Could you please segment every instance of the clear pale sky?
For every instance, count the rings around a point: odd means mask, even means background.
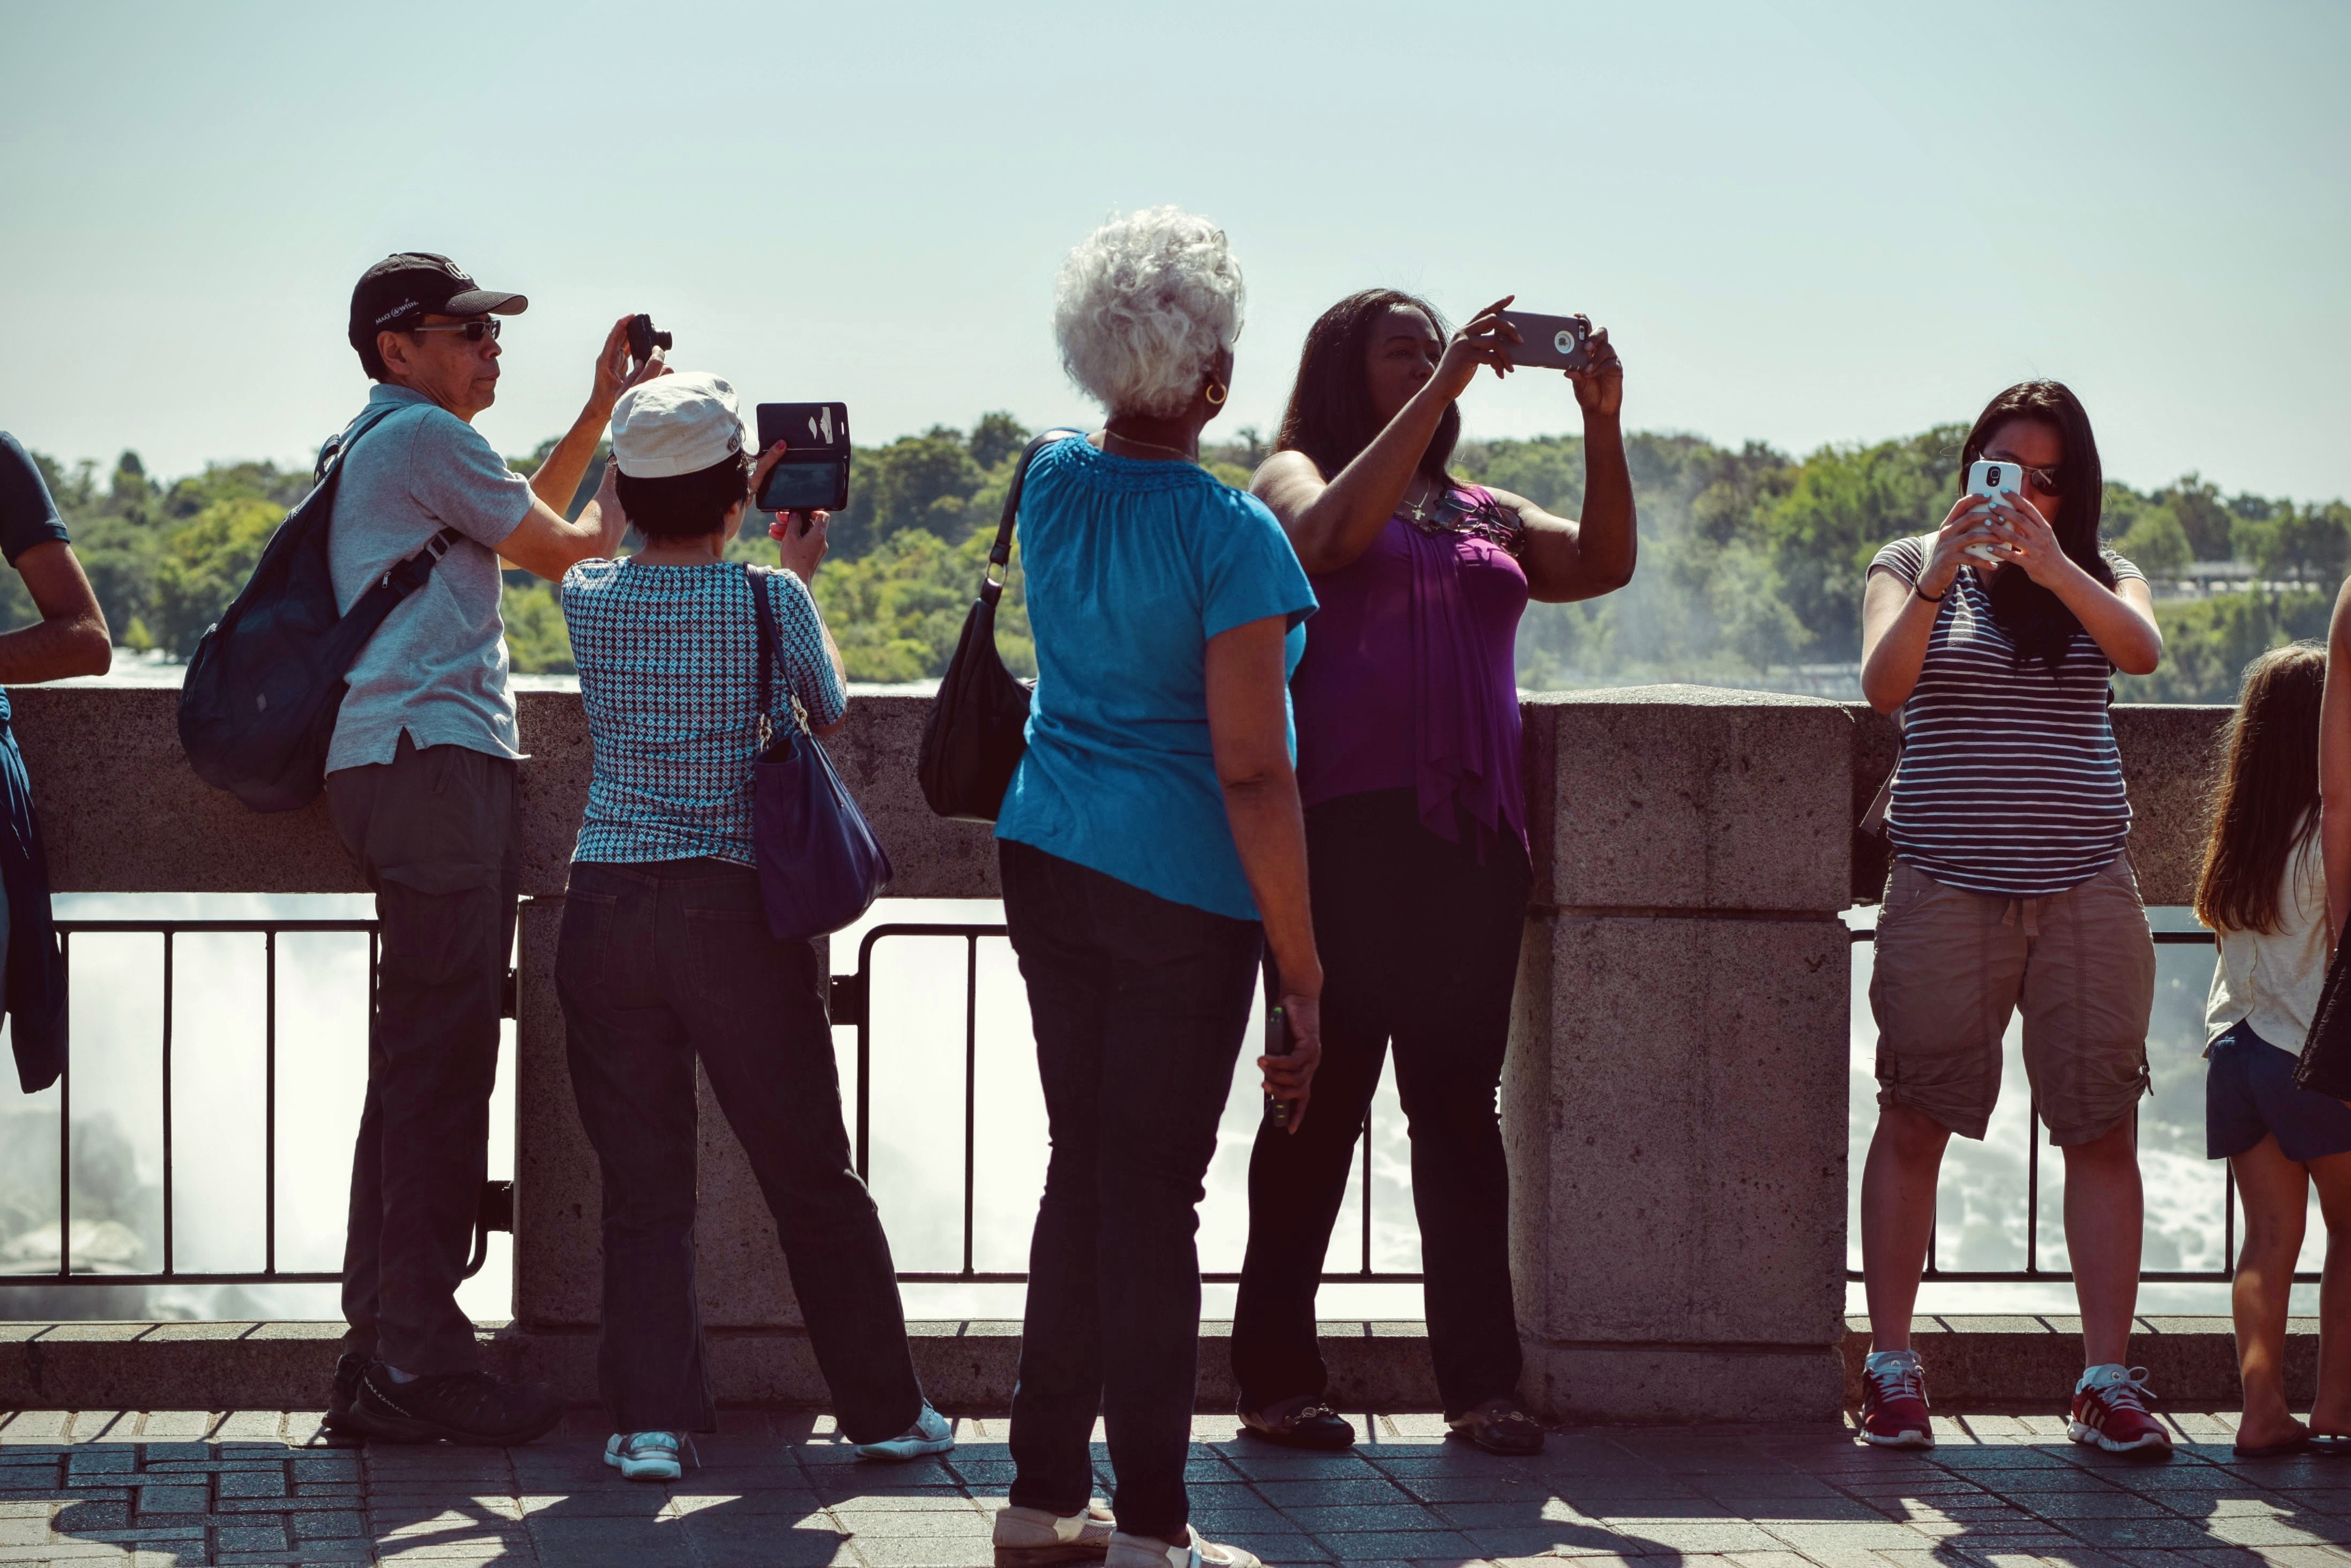
[[[68,460],[139,450],[157,472],[244,456],[300,461],[365,395],[343,323],[356,274],[392,248],[434,249],[534,303],[508,329],[502,394],[480,425],[510,452],[569,425],[605,327],[641,308],[677,333],[676,363],[727,375],[747,400],[844,398],[863,441],[1008,408],[1033,423],[1087,415],[1050,341],[1050,282],[1064,250],[1105,215],[1165,201],[1204,212],[1228,230],[1250,288],[1229,427],[1276,422],[1304,327],[1334,297],[1375,283],[1422,290],[1457,317],[1511,289],[1528,308],[1588,312],[1613,329],[1628,364],[1628,421],[1800,451],[1967,418],[2008,381],[2044,374],[2073,382],[2092,409],[2110,473],[2149,486],[2193,467],[2227,487],[2317,498],[2351,493],[2351,5],[1783,3],[1034,6],[887,4],[60,5],[0,0],[1,428]],[[1529,377],[1464,400],[1473,435],[1575,429],[1565,385]]]

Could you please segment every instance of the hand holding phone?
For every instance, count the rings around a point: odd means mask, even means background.
[[[1582,315],[1562,317],[1506,310],[1499,312],[1499,318],[1516,331],[1518,339],[1506,349],[1514,366],[1576,371],[1587,369],[1593,363],[1589,346],[1593,329],[1589,317]]]
[[[1987,497],[1995,509],[2022,492],[2023,483],[2021,465],[2003,460],[1979,460],[1970,465],[1967,493]],[[2003,559],[1991,545],[1980,544],[1966,547],[1962,554],[1996,566]]]
[[[852,453],[845,402],[822,403],[761,403],[755,410],[763,469],[753,502],[758,510],[773,513],[839,510],[847,505]],[[769,454],[780,446],[785,455],[770,459]]]
[[[1266,1115],[1276,1128],[1293,1134],[1301,1126],[1311,1095],[1311,1084],[1321,1055],[1318,999],[1298,993],[1284,985],[1270,952],[1264,958],[1263,971],[1267,1012],[1265,1049],[1259,1060],[1266,1102]]]
[[[1268,967],[1269,989],[1265,1053],[1271,1057],[1288,1057],[1294,1053],[1295,1041],[1270,961]],[[1292,1115],[1292,1102],[1275,1097],[1269,1089],[1266,1094],[1267,1116],[1275,1127],[1286,1131],[1290,1127]]]

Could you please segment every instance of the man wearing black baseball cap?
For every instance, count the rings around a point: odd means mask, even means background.
[[[344,610],[392,567],[444,535],[454,539],[423,584],[389,614],[351,667],[326,763],[326,794],[338,831],[375,891],[381,941],[368,1086],[355,1154],[342,1291],[349,1329],[327,1416],[331,1429],[381,1440],[514,1443],[539,1437],[559,1418],[560,1406],[543,1387],[496,1378],[480,1370],[474,1325],[455,1303],[486,1175],[488,1111],[519,884],[518,746],[499,607],[501,560],[555,581],[576,561],[615,554],[625,524],[610,482],[575,523],[564,517],[622,391],[664,370],[658,354],[631,372],[624,317],[607,337],[580,416],[529,479],[513,472],[470,422],[496,400],[502,320],[527,308],[522,295],[484,288],[446,256],[402,252],[366,270],[352,295],[350,341],[376,387],[347,436],[329,545],[336,596]]]

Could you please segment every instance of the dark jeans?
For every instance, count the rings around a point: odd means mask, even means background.
[[[1052,1148],[1032,1242],[1022,1345],[1008,1439],[1016,1469],[1009,1501],[1066,1515],[1084,1509],[1093,1487],[1088,1440],[1097,1412],[1105,1421],[1119,1528],[1133,1533],[1173,1538],[1189,1522],[1185,1475],[1196,1386],[1200,1294],[1196,1212],[1248,1020],[1261,947],[1260,927],[1170,901],[1028,845],[999,840],[1006,920],[1028,989]]]
[[[820,967],[811,943],[774,940],[767,927],[755,871],[710,858],[638,864],[575,863],[571,868],[556,971],[576,1101],[601,1168],[604,1299],[599,1374],[605,1406],[618,1431],[715,1429],[695,1286],[697,1056],[773,1214],[799,1305],[842,1432],[857,1443],[892,1438],[914,1424],[922,1407],[891,1254],[875,1204],[852,1166]]]
[[[1426,1316],[1440,1394],[1450,1415],[1515,1390],[1522,1368],[1509,1267],[1509,1180],[1497,1107],[1531,875],[1521,848],[1510,840],[1481,867],[1468,852],[1422,826],[1411,790],[1340,796],[1306,812],[1312,912],[1326,985],[1322,999],[1322,1053],[1305,1123],[1295,1135],[1261,1127],[1249,1170],[1249,1235],[1237,1304],[1231,1358],[1244,1409],[1326,1389],[1316,1334],[1315,1293],[1358,1139],[1391,1040],[1411,1139],[1411,1175],[1424,1260]]]
[[[473,1324],[454,1301],[468,1256],[486,1175],[489,1100],[496,1073],[505,979],[513,948],[520,872],[516,763],[454,744],[419,749],[402,733],[392,763],[339,770],[326,777],[328,805],[339,833],[374,890],[381,935],[367,1088],[355,1153],[343,1273],[346,1347],[419,1376],[469,1371],[478,1364]]]

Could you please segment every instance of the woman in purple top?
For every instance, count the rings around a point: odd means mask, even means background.
[[[1315,1292],[1360,1130],[1391,1041],[1412,1138],[1412,1179],[1423,1243],[1426,1319],[1439,1386],[1452,1428],[1493,1452],[1532,1452],[1543,1432],[1516,1404],[1520,1361],[1507,1253],[1508,1178],[1496,1107],[1529,883],[1513,642],[1526,602],[1591,598],[1625,585],[1635,566],[1635,508],[1619,421],[1623,370],[1604,329],[1591,333],[1592,369],[1569,374],[1583,417],[1588,479],[1582,522],[1553,516],[1522,497],[1456,481],[1447,470],[1461,426],[1456,401],[1482,364],[1505,376],[1513,332],[1495,304],[1448,339],[1433,307],[1394,290],[1369,290],[1339,302],[1311,329],[1278,445],[1251,484],[1285,529],[1322,604],[1292,684],[1315,933],[1326,971],[1314,1112],[1291,1137],[1267,1124],[1251,1158],[1249,1236],[1232,1345],[1241,1415],[1249,1430],[1292,1447],[1344,1449],[1354,1432],[1328,1405],[1315,1329]]]

